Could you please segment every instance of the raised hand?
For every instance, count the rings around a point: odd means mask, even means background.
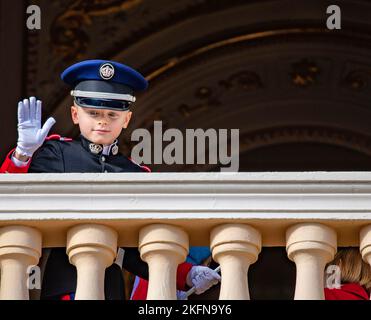
[[[44,141],[47,136],[50,129],[55,123],[55,119],[50,116],[41,128],[41,116],[42,102],[34,97],[30,97],[29,99],[25,99],[18,103],[18,140],[16,150],[16,154],[23,156],[32,157],[33,153],[42,145]]]

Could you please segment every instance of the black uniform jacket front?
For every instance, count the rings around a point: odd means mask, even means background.
[[[81,135],[77,140],[59,138],[55,140],[48,140],[35,152],[28,173],[67,173],[78,172],[82,173],[91,172],[147,172],[147,169],[136,164],[117,151],[117,143],[112,145],[107,155],[102,154],[103,146],[95,145]],[[65,248],[53,248],[48,259],[43,280],[41,296],[42,299],[48,299],[61,295],[75,292],[77,275],[75,267],[69,263]],[[124,299],[124,286],[122,273],[121,269],[116,263],[106,269],[105,280],[105,295],[106,299]],[[141,260],[137,248],[122,248],[125,250],[123,263],[123,267],[128,271],[145,279],[148,279],[148,267],[146,263]]]

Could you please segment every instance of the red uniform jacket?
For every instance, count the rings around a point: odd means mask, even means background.
[[[27,173],[31,162],[30,160],[27,165],[23,167],[18,167],[12,162],[11,157],[15,149],[12,149],[7,155],[5,160],[0,168],[0,173]]]
[[[11,159],[12,156],[15,149],[14,147],[7,155],[1,167],[0,168],[0,173],[27,173],[31,163],[29,160],[26,166],[19,167],[15,165]],[[51,140],[57,140],[72,141],[72,139],[70,138],[64,138],[57,134],[52,134],[45,139],[46,141]]]

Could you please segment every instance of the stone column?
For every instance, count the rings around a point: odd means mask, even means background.
[[[142,259],[148,263],[149,273],[149,283],[147,296],[147,300],[176,300],[176,274],[178,265],[185,260],[189,249],[189,241],[187,233],[180,228],[175,226],[163,224],[155,224],[144,227],[140,230],[139,239],[139,248]]]
[[[224,224],[213,229],[210,236],[211,247],[213,259],[219,263],[221,268],[221,288],[219,300],[246,300],[250,299],[248,284],[248,272],[249,266],[255,262],[261,250],[261,236],[259,232],[251,226],[242,224]]]
[[[286,232],[286,248],[289,259],[295,262],[296,266],[296,277],[295,300],[324,300],[324,271],[326,264],[332,260],[337,249],[337,236],[334,230],[324,225],[317,223],[299,223],[289,228]]]
[[[33,228],[25,226],[8,226],[0,228],[0,267],[1,271],[0,298],[2,300],[29,300],[29,277],[30,267],[37,265],[41,255],[42,245],[42,237],[40,232]]]
[[[104,285],[105,269],[110,266],[113,262],[117,252],[117,232],[107,226],[95,224],[78,225],[70,229],[67,234],[67,252],[70,263],[76,266],[77,270],[77,284],[75,300],[104,300]]]

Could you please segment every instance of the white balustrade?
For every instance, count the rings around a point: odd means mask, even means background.
[[[0,300],[29,300],[29,273],[31,267],[37,265],[38,262],[41,255],[42,241],[41,234],[37,229],[24,226],[8,226],[0,228],[0,267],[1,271],[0,292]]]
[[[261,236],[259,232],[251,226],[242,224],[224,224],[213,229],[210,236],[210,241],[213,257],[220,265],[222,278],[221,283],[220,300],[230,300],[235,299],[246,300],[250,299],[248,284],[248,277],[247,277],[249,266],[256,261],[261,249]]]
[[[286,247],[289,259],[295,262],[296,266],[296,273],[295,300],[324,300],[324,279],[325,265],[332,260],[337,249],[337,239],[336,232],[332,229],[324,225],[316,223],[301,223],[291,226],[286,233]]]
[[[148,263],[149,273],[149,281],[147,297],[148,300],[176,300],[176,276],[178,264],[184,261],[187,255],[189,248],[189,242],[187,233],[178,227],[164,224],[152,224],[141,229],[139,235],[139,248],[142,259]]]
[[[117,232],[107,226],[95,224],[82,224],[74,227],[69,230],[67,234],[67,252],[70,262],[77,267],[77,285],[75,297],[76,300],[104,300],[104,285],[105,269],[110,266],[113,262],[117,252]]]

